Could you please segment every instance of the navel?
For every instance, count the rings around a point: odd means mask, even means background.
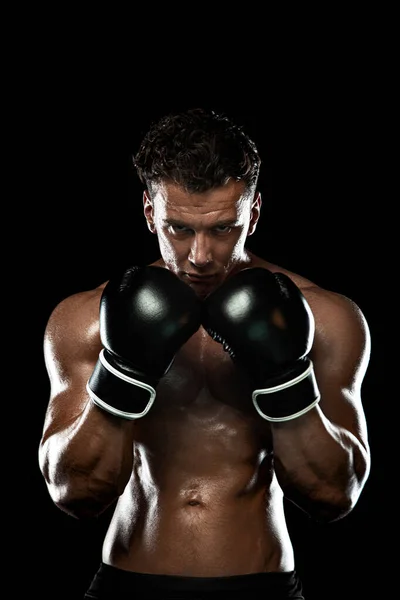
[[[204,502],[203,493],[198,489],[200,485],[196,484],[182,490],[181,490],[180,494],[184,502],[184,505],[194,507],[204,506]]]
[[[201,506],[202,504],[202,503],[196,500],[190,500],[186,503],[190,506]]]

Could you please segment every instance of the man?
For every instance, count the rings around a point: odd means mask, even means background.
[[[95,290],[78,293],[62,301],[51,314],[45,333],[44,354],[52,390],[39,449],[40,466],[53,502],[62,510],[77,518],[95,517],[116,504],[103,545],[102,561],[85,598],[102,598],[155,597],[211,598],[225,591],[275,599],[304,598],[282,505],[285,497],[316,520],[328,522],[345,517],[357,503],[370,471],[370,452],[360,390],[369,361],[370,341],[368,325],[358,306],[349,299],[255,255],[246,248],[246,238],[254,233],[261,212],[261,195],[257,187],[261,160],[249,135],[223,115],[198,109],[167,116],[151,126],[133,160],[143,187],[144,215],[150,232],[157,236],[161,257],[150,265],[136,263]]]

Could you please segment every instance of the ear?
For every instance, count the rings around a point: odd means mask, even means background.
[[[253,234],[255,230],[260,216],[261,206],[262,204],[261,193],[257,192],[253,201],[251,209],[251,215],[247,237]]]
[[[151,233],[155,234],[156,232],[154,221],[154,209],[152,201],[149,194],[146,189],[143,193],[143,199],[144,215],[146,219],[147,225]]]

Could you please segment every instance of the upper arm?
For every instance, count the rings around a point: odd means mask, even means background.
[[[88,396],[86,390],[86,384],[95,365],[101,348],[98,319],[99,295],[97,290],[74,295],[64,300],[56,306],[49,318],[44,334],[43,347],[44,359],[50,385],[50,396],[45,418],[44,433],[46,437],[55,431],[64,428],[83,412],[88,402]]]
[[[330,421],[346,429],[358,438],[365,448],[368,449],[367,427],[362,402],[362,385],[369,362],[371,345],[369,328],[365,318],[359,307],[352,301],[344,296],[318,289],[310,293],[308,299],[315,318],[315,335],[313,347],[310,357],[313,361],[315,373],[321,395],[320,408]]]

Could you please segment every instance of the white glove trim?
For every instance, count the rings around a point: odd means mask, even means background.
[[[102,349],[99,355],[100,360],[105,369],[106,369],[115,376],[128,383],[147,390],[150,394],[150,399],[144,410],[140,413],[133,413],[120,410],[106,403],[91,390],[88,382],[86,386],[87,391],[92,401],[102,409],[116,416],[131,420],[143,417],[150,409],[156,397],[156,392],[154,388],[147,384],[128,376],[125,374],[120,372],[107,361],[104,355],[104,349]]]
[[[321,396],[319,395],[315,398],[311,404],[297,412],[290,415],[279,417],[271,417],[265,414],[259,407],[256,399],[258,395],[275,393],[297,384],[306,378],[311,374],[313,374],[313,365],[312,361],[309,361],[309,365],[304,372],[293,379],[286,382],[270,388],[259,389],[253,390],[252,397],[253,403],[260,416],[269,421],[274,422],[281,422],[291,420],[299,417],[309,411],[319,403]]]

